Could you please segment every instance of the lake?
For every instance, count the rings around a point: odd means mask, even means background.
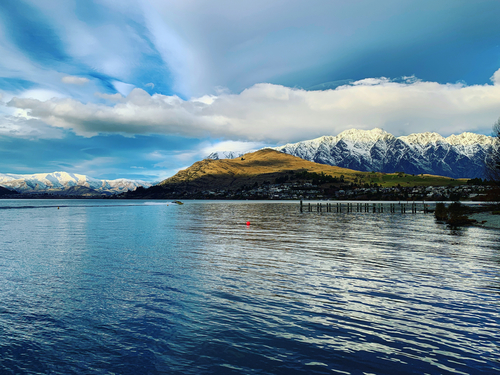
[[[298,202],[264,202],[190,201],[181,206],[165,202],[98,200],[0,200],[0,374],[425,374],[500,374],[500,232],[476,227],[453,230],[435,221],[432,214],[299,212]]]

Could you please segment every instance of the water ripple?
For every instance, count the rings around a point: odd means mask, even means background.
[[[41,202],[16,203],[26,209],[0,211],[0,373],[59,374],[85,373],[108,374],[248,374],[359,374],[442,373],[489,374],[500,373],[500,245],[495,232],[474,228],[452,231],[434,221],[431,215],[352,213],[299,213],[297,204],[269,203],[187,202],[182,206],[160,204],[60,201],[60,210]]]

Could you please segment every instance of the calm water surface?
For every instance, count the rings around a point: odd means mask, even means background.
[[[403,374],[500,374],[500,232],[475,227],[452,231],[426,214],[321,213],[299,212],[298,203],[234,202],[188,202],[181,206],[158,202],[130,201],[0,200],[0,374]]]

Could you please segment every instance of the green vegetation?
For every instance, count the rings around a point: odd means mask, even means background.
[[[467,185],[484,186],[494,185],[494,182],[486,179],[476,178],[472,178],[474,179],[470,179],[467,181]]]
[[[440,221],[444,221],[448,219],[448,211],[445,205],[445,204],[440,202],[436,204],[435,210],[434,214],[436,219]]]
[[[486,155],[485,173],[489,180],[495,184],[495,185],[500,186],[500,149],[496,148],[491,148],[490,154]],[[493,137],[495,137],[497,141],[500,141],[500,117],[493,126]]]
[[[302,180],[306,180],[318,185],[329,183],[343,183],[350,182],[358,186],[367,187],[403,187],[426,186],[457,186],[471,183],[465,179],[453,179],[445,177],[429,175],[413,175],[402,172],[398,172],[389,174],[377,172],[359,172],[353,175],[339,175],[334,176],[324,172],[311,172],[302,170],[297,172],[290,171],[287,175],[276,178],[274,183],[282,183]]]
[[[377,173],[375,176],[371,175],[371,182],[377,183],[382,187],[394,187],[399,185],[404,187],[417,186],[454,186],[465,185],[468,181],[465,179],[453,179],[444,177],[429,175],[416,175],[406,174],[402,172],[390,174]]]
[[[306,180],[310,180],[314,183],[316,184],[329,183],[343,183],[344,181],[344,174],[339,177],[334,177],[323,172],[318,173],[314,172],[303,171],[301,172],[296,174],[296,176],[300,179]]]
[[[288,174],[276,178],[275,181],[276,184],[284,183],[294,181],[310,181],[314,184],[320,185],[327,183],[344,183],[344,174],[337,177],[332,176],[323,172],[317,173],[318,172],[298,171],[300,172],[289,171]]]
[[[459,202],[454,202],[447,207],[442,203],[437,203],[434,215],[437,220],[444,221],[452,227],[454,227],[473,224],[474,220],[469,219],[466,214],[468,209]]]

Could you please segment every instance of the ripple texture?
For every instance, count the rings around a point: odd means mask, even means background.
[[[476,227],[452,231],[426,214],[299,212],[297,203],[234,202],[188,202],[180,206],[160,202],[69,201],[2,201],[0,213],[0,373],[5,374],[449,374],[500,374],[500,244],[498,232]]]

